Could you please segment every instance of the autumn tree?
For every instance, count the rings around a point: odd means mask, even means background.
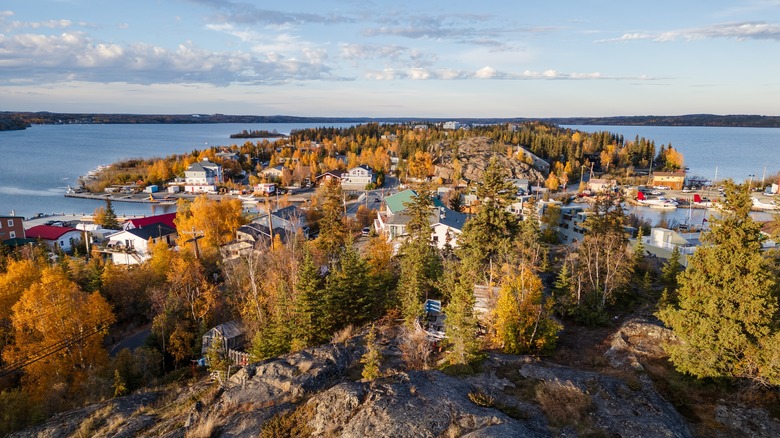
[[[659,311],[658,316],[683,342],[667,345],[671,361],[679,371],[701,378],[714,377],[745,378],[772,385],[780,385],[780,372],[776,369],[780,358],[780,331],[777,324],[778,314],[777,284],[767,260],[761,252],[762,237],[759,224],[750,217],[752,201],[747,185],[736,185],[728,180],[722,218],[712,220],[711,231],[702,236],[706,245],[699,248],[688,260],[687,270],[678,275],[677,303],[669,304]]]
[[[183,199],[179,201],[175,222],[177,230],[179,230],[177,243],[180,248],[194,253],[194,245],[190,240],[197,236],[203,236],[197,242],[201,257],[208,259],[214,259],[219,255],[219,246],[233,240],[235,231],[246,222],[243,212],[241,201],[237,199],[224,199],[220,201],[210,199],[205,194],[197,197],[191,203]]]
[[[408,158],[407,168],[409,176],[423,181],[433,174],[434,170],[433,159],[430,153],[418,150],[413,155]]]
[[[115,319],[110,306],[98,292],[89,294],[82,291],[70,280],[61,268],[55,266],[43,269],[39,280],[25,290],[19,300],[13,307],[12,323],[14,330],[14,342],[3,354],[5,362],[18,364],[26,363],[22,380],[23,389],[39,400],[55,397],[63,397],[58,401],[48,401],[61,404],[68,400],[74,401],[76,392],[84,389],[106,364],[108,357],[103,347],[103,337]],[[61,388],[64,392],[52,393],[52,388]]]
[[[520,266],[515,269],[509,269],[509,274],[504,277],[494,312],[494,337],[504,352],[511,354],[539,353],[553,349],[562,326],[552,318],[553,299],[544,297],[542,283],[539,277],[530,269],[524,266]]]
[[[627,245],[627,238],[623,228],[625,218],[618,198],[603,196],[598,198],[591,213],[585,223],[587,230],[584,238],[576,247],[576,251],[574,275],[579,279],[575,295],[569,302],[569,309],[582,323],[601,323],[605,321],[605,312],[607,305],[612,304],[619,292],[623,291],[630,281],[634,266],[634,258]]]

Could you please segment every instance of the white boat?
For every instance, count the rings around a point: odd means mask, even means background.
[[[238,198],[239,199],[245,202],[252,202],[257,201],[255,198],[254,194],[249,194],[251,195],[239,195]]]
[[[763,210],[775,210],[779,209],[777,205],[776,205],[773,200],[771,203],[765,203],[754,197],[753,199],[752,197],[753,207],[755,208]]]
[[[654,199],[646,199],[643,193],[639,192],[637,200],[641,205],[646,206],[651,208],[669,210],[677,208],[678,204],[676,201],[662,197]]]

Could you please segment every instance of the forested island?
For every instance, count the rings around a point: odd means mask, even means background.
[[[256,138],[280,138],[287,137],[287,135],[279,133],[276,129],[270,131],[266,130],[242,130],[242,132],[230,135],[230,138],[234,139],[237,138],[247,139]]]
[[[261,116],[253,115],[197,114],[129,114],[70,113],[34,112],[0,112],[0,131],[24,129],[35,124],[184,124],[207,123],[320,123],[324,124],[341,123],[365,123],[378,121],[400,123],[414,122],[431,123],[441,123],[454,120],[462,123],[473,124],[520,123],[532,121],[540,121],[563,125],[617,125],[640,126],[698,126],[721,127],[764,127],[775,128],[780,127],[780,116],[750,115],[724,115],[702,114],[667,116],[649,115],[639,116],[588,117],[540,118],[439,118],[391,117],[385,118],[363,117],[302,117],[282,115]],[[257,137],[234,137],[238,138],[259,138]]]

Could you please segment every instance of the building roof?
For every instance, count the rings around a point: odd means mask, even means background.
[[[335,170],[329,170],[324,172],[316,177],[316,179],[319,179],[327,175],[329,175],[332,177],[338,178],[342,178],[343,171],[337,170],[333,169]]]
[[[412,189],[408,189],[386,197],[384,200],[387,206],[388,210],[391,214],[397,214],[407,208],[404,204],[412,203],[412,198],[418,194]],[[443,205],[439,199],[433,197],[433,204],[437,207],[442,207]]]
[[[80,231],[74,228],[68,227],[62,227],[46,225],[38,225],[26,230],[26,234],[27,238],[35,239],[56,240],[62,236],[70,232],[75,232],[80,233]]]
[[[217,332],[221,335],[226,339],[232,339],[244,335],[245,330],[241,321],[237,320],[233,320],[216,326],[209,330],[208,334],[213,336],[213,332]]]
[[[150,224],[144,227],[129,229],[124,231],[144,240],[151,238],[155,239],[158,238],[176,233],[176,229],[168,226],[164,223],[158,222],[159,223]]]
[[[26,245],[26,244],[35,243],[35,239],[27,238],[20,238],[16,237],[18,238],[14,238],[3,240],[2,243],[8,246],[14,247],[18,247]]]
[[[363,169],[369,172],[369,173],[373,173],[374,172],[372,168],[367,165],[363,164],[359,165],[348,170],[351,172],[352,170],[359,169]]]
[[[680,177],[684,178],[687,174],[683,171],[677,171],[675,172],[653,172],[653,177],[658,176],[673,177]]]
[[[18,219],[23,220],[25,219],[21,216],[5,215],[0,215],[0,219]]]
[[[175,217],[176,219],[176,212],[146,217],[140,218],[136,218],[125,221],[123,228],[126,229],[139,228],[158,223],[162,223],[171,228],[176,229],[174,222]]]
[[[435,216],[432,215],[431,222],[432,225],[439,223],[454,229],[462,230],[465,223],[468,218],[468,214],[461,213],[442,206],[438,208],[438,212],[434,212]]]

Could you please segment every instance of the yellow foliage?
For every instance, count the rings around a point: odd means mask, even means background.
[[[219,246],[232,240],[236,230],[247,221],[243,215],[241,200],[237,199],[224,199],[220,201],[212,200],[202,194],[191,203],[186,205],[180,205],[175,222],[179,235],[177,243],[182,249],[192,251],[192,244],[186,241],[193,238],[193,232],[204,237],[198,241],[199,249],[205,253],[217,253]]]
[[[15,334],[14,344],[2,355],[6,361],[11,362],[39,356],[51,346],[60,344],[66,347],[26,366],[22,380],[23,388],[37,398],[42,398],[55,387],[73,388],[86,382],[86,378],[94,369],[105,365],[108,357],[102,345],[102,335],[115,320],[110,306],[99,293],[86,294],[70,280],[62,269],[56,266],[45,268],[36,282],[26,289],[19,300],[13,307],[12,323]]]

